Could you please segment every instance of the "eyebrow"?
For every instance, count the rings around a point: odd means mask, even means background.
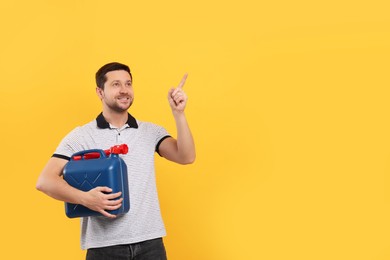
[[[121,82],[120,80],[119,80],[114,80],[110,83]],[[124,82],[129,83],[129,82],[132,83],[132,80],[127,80]]]

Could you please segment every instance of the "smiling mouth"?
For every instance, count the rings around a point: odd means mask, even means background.
[[[121,101],[126,101],[130,100],[130,97],[119,97],[118,100]]]

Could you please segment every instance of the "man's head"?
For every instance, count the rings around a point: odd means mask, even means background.
[[[97,72],[95,77],[96,79],[97,88],[104,89],[104,85],[107,80],[106,74],[112,71],[123,70],[129,73],[129,74],[132,80],[132,74],[131,76],[130,68],[126,65],[116,62],[111,62],[113,63],[109,63],[101,67]]]
[[[132,76],[129,67],[126,65],[114,62],[107,64],[100,68],[96,74],[96,92],[98,96],[101,100],[103,105],[103,112],[107,111],[116,112],[122,113],[127,111],[132,104],[134,99],[134,93],[132,85]]]

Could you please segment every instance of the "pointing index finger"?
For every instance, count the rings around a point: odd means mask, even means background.
[[[178,88],[182,89],[184,85],[188,75],[188,73],[185,73],[179,84],[177,88]]]

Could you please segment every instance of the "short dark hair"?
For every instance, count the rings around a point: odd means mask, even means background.
[[[95,76],[96,80],[97,87],[104,89],[104,85],[107,80],[106,74],[111,71],[123,70],[128,72],[130,75],[130,76],[132,80],[132,75],[130,71],[130,69],[127,65],[116,62],[111,62],[113,63],[109,63],[103,66],[97,71]]]

